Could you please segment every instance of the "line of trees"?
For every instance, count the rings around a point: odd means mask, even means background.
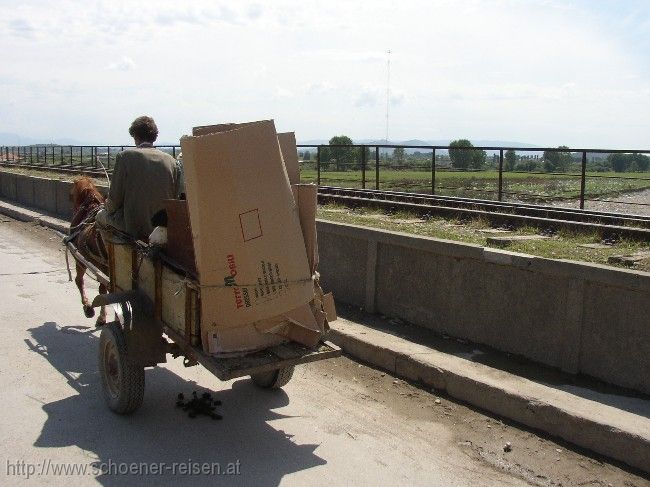
[[[558,173],[580,170],[581,154],[571,152],[568,146],[562,145],[555,150],[544,151],[543,155],[517,154],[514,149],[505,150],[503,165],[504,171],[522,171],[531,172],[538,171]],[[460,170],[498,169],[499,165],[499,155],[494,153],[489,162],[485,151],[474,147],[469,139],[456,139],[449,144],[448,155],[438,154],[435,159],[445,166]],[[342,171],[361,169],[361,148],[353,146],[353,140],[344,134],[332,137],[329,141],[329,146],[344,146],[340,147],[321,146],[321,161],[323,169]],[[609,154],[606,158],[592,157],[587,166],[588,171],[643,172],[650,170],[650,157],[642,154],[617,154]],[[392,152],[382,151],[382,165],[387,167],[425,170],[431,167],[431,152],[406,151],[404,147],[395,147]],[[306,162],[316,157],[312,151],[306,150],[299,154]],[[366,159],[369,168],[374,158],[369,145],[366,149]]]
[[[642,154],[625,154],[617,153],[608,155],[607,160],[613,171],[618,172],[646,172],[650,167],[650,157]]]

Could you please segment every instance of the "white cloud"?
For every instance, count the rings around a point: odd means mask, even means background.
[[[327,93],[331,93],[335,88],[331,82],[327,81],[319,81],[317,82],[309,83],[306,88],[306,93],[309,95],[322,95]]]
[[[294,93],[291,91],[285,88],[280,87],[276,87],[274,94],[275,98],[284,99],[288,99],[293,97]]]
[[[359,108],[373,106],[377,105],[378,101],[378,97],[376,91],[372,89],[364,89],[355,97],[354,106]]]
[[[6,25],[13,34],[25,38],[33,38],[36,32],[36,30],[32,23],[28,19],[18,18],[13,20],[8,21]]]
[[[250,19],[254,20],[259,18],[262,16],[263,10],[262,6],[258,4],[254,3],[254,4],[249,5],[247,9],[247,15]]]
[[[130,71],[135,70],[136,66],[135,62],[129,56],[124,56],[118,61],[110,64],[105,68],[109,70],[126,71]]]
[[[643,1],[619,3],[614,7],[605,2],[537,0],[374,0],[370,9],[361,2],[302,0],[251,1],[201,0],[182,2],[175,0],[93,0],[83,3],[71,0],[3,0],[3,6],[10,14],[0,19],[0,42],[3,47],[0,80],[4,95],[0,132],[18,132],[27,137],[54,136],[122,143],[126,118],[147,112],[158,118],[162,140],[175,140],[193,124],[272,117],[286,130],[296,130],[300,139],[327,138],[335,133],[348,133],[353,139],[382,136],[386,98],[386,50],[391,48],[391,139],[455,137],[460,131],[476,138],[500,138],[560,145],[644,146],[650,127],[647,116],[650,87],[650,23],[650,3]],[[118,72],[137,70],[138,76],[107,76],[106,70]],[[83,106],[87,120],[80,124],[79,106]],[[616,121],[624,119],[630,123],[624,130]],[[24,114],[38,113],[38,123]]]

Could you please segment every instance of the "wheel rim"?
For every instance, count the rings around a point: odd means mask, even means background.
[[[108,391],[112,397],[118,397],[120,386],[120,366],[116,346],[112,341],[107,341],[104,346],[103,355],[103,367],[105,383]]]

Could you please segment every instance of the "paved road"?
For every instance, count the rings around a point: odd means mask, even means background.
[[[301,367],[284,391],[262,391],[245,379],[222,383],[200,367],[184,368],[179,359],[146,372],[147,387],[143,407],[131,417],[114,416],[102,402],[96,364],[98,337],[91,320],[84,319],[75,286],[68,281],[56,235],[33,225],[13,222],[0,215],[0,361],[0,384],[5,402],[0,421],[0,484],[11,485],[29,475],[32,483],[59,485],[65,480],[54,469],[65,468],[87,469],[85,474],[62,476],[79,484],[215,484],[222,481],[251,485],[337,485],[341,484],[478,486],[561,485],[557,479],[564,474],[564,485],[613,479],[614,485],[645,485],[643,480],[609,465],[560,448],[557,444],[443,399],[436,402],[435,396],[345,358]],[[191,419],[173,406],[178,392],[189,394],[194,390],[211,390],[222,400],[223,420]],[[515,458],[541,458],[540,463],[521,464],[524,460],[507,460],[499,450],[505,439],[513,439]],[[220,477],[201,474],[188,475],[185,469],[216,468],[216,464],[240,474]],[[156,469],[165,472],[142,477],[138,472]],[[137,473],[120,475],[127,467]],[[110,472],[96,473],[99,466]]]

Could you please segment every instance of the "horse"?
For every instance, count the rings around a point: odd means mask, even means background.
[[[105,245],[95,222],[95,217],[97,213],[103,206],[105,199],[89,177],[82,176],[74,180],[70,195],[73,208],[73,214],[70,226],[69,235],[66,240],[72,242],[80,253],[106,275],[109,275],[107,253]],[[92,319],[96,312],[89,302],[84,290],[84,275],[88,269],[76,259],[76,271],[75,282],[78,287],[85,316]],[[97,328],[106,324],[106,308],[102,306],[96,322]],[[108,291],[106,285],[100,282],[99,287],[99,293],[105,295]]]

